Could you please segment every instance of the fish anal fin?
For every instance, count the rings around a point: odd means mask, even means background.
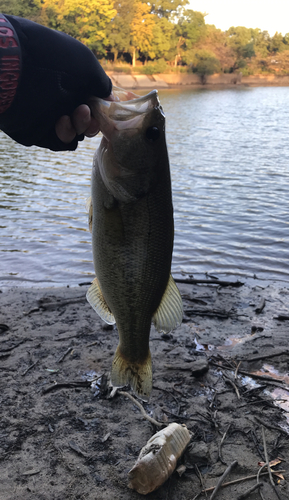
[[[115,324],[115,319],[104,298],[100,287],[97,278],[95,278],[92,283],[87,292],[86,297],[89,303],[92,307],[97,313],[106,323],[111,324]]]
[[[152,319],[156,329],[160,332],[168,333],[169,332],[182,323],[183,309],[182,299],[179,291],[171,275],[170,277],[165,291],[161,300],[160,304],[154,314]]]
[[[150,350],[148,353],[148,357],[142,362],[129,362],[122,354],[119,346],[118,346],[113,360],[111,376],[111,384],[116,387],[121,387],[129,383],[138,397],[145,401],[148,401],[152,388],[152,367]]]

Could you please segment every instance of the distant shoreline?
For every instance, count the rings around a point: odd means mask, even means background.
[[[251,87],[270,86],[289,86],[289,75],[280,76],[274,75],[260,75],[242,76],[242,74],[216,74],[207,76],[205,84],[202,84],[199,76],[193,73],[181,73],[177,74],[173,73],[152,75],[146,75],[128,74],[108,72],[108,74],[112,80],[113,84],[122,88],[129,89],[151,89],[156,88],[160,89],[187,88],[203,88],[224,87],[228,87],[247,86]]]

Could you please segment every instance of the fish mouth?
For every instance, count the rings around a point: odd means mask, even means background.
[[[99,123],[100,130],[107,141],[111,141],[114,134],[118,131],[125,131],[133,133],[136,133],[142,126],[143,121],[148,112],[157,107],[164,114],[159,102],[157,90],[153,90],[144,96],[136,96],[136,94],[131,93],[136,98],[124,101],[107,101],[100,98],[92,98],[89,102],[94,117]]]

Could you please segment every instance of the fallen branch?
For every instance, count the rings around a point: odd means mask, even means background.
[[[273,317],[273,319],[282,321],[289,320],[289,315],[285,314],[279,314],[275,317]]]
[[[167,424],[164,424],[157,421],[153,418],[148,415],[145,411],[143,407],[132,395],[125,391],[118,391],[118,393],[124,396],[129,398],[140,410],[145,419],[146,419],[154,425],[158,427],[163,427],[164,425],[166,426]]]
[[[38,360],[29,366],[28,367],[21,375],[24,376],[26,375],[28,371],[32,369],[38,362],[40,360]]]
[[[223,464],[226,465],[227,465],[224,461],[221,454],[221,448],[224,441],[229,430],[231,426],[231,423],[230,423],[227,428],[227,429],[224,434],[220,442],[220,444],[218,450],[218,457]]]
[[[269,474],[270,482],[272,486],[275,493],[279,500],[282,500],[276,487],[272,476],[272,473],[269,461],[269,459],[267,451],[267,446],[265,436],[265,430],[263,426],[262,427],[262,436],[263,440],[264,452],[266,464]]]
[[[241,482],[248,480],[252,480],[257,478],[258,476],[259,475],[254,474],[256,475],[252,475],[241,478],[228,482],[222,484],[221,487],[225,487],[240,483]],[[201,490],[195,498],[197,498],[199,495],[211,492],[214,490],[215,490],[215,486]],[[261,473],[262,468],[261,468],[259,472],[260,472],[259,476],[262,476],[268,475],[268,472],[265,472]],[[278,470],[278,473],[276,470],[276,474],[286,472],[286,470],[285,470],[281,469],[283,470]],[[273,473],[274,476],[274,471],[272,471]],[[265,466],[263,467],[264,469],[265,467]]]
[[[267,423],[263,420],[258,417],[259,416],[254,416],[255,420],[256,420],[262,425],[268,428],[269,429],[276,430],[282,433],[288,437],[288,432],[283,429],[280,427],[272,425]]]
[[[206,284],[210,285],[212,284],[221,286],[226,287],[228,286],[237,287],[243,286],[244,284],[243,282],[237,281],[234,282],[215,279],[208,280],[206,279],[194,279],[192,278],[188,279],[184,279],[174,278],[175,283],[194,284]]]
[[[263,483],[256,483],[255,485],[242,494],[238,496],[236,500],[244,500],[252,493],[257,489],[263,486]]]
[[[235,466],[237,466],[238,463],[236,459],[235,461],[230,464],[225,471],[219,480],[210,498],[210,500],[213,500],[216,496],[217,493],[221,487],[225,479],[230,473]]]
[[[260,314],[264,308],[266,303],[265,298],[262,298],[259,304],[255,310],[256,314]]]
[[[91,383],[91,381],[86,381],[77,381],[65,382],[59,383],[57,382],[45,389],[43,389],[42,394],[45,394],[54,390],[64,388],[86,387],[90,387]]]
[[[57,363],[58,363],[62,362],[67,355],[73,350],[73,347],[69,347],[65,352],[57,361]]]

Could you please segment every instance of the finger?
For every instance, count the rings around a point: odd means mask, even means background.
[[[69,116],[63,115],[57,122],[55,128],[56,133],[59,139],[63,142],[68,144],[69,143],[75,138],[76,134],[75,128],[74,127]]]
[[[72,115],[72,122],[75,130],[78,136],[79,135],[84,134],[87,129],[89,128],[91,120],[91,114],[90,109],[87,105],[83,104],[76,108]]]
[[[92,137],[96,135],[100,130],[99,124],[97,120],[92,116],[91,117],[90,124],[89,126],[84,133],[86,137]]]

